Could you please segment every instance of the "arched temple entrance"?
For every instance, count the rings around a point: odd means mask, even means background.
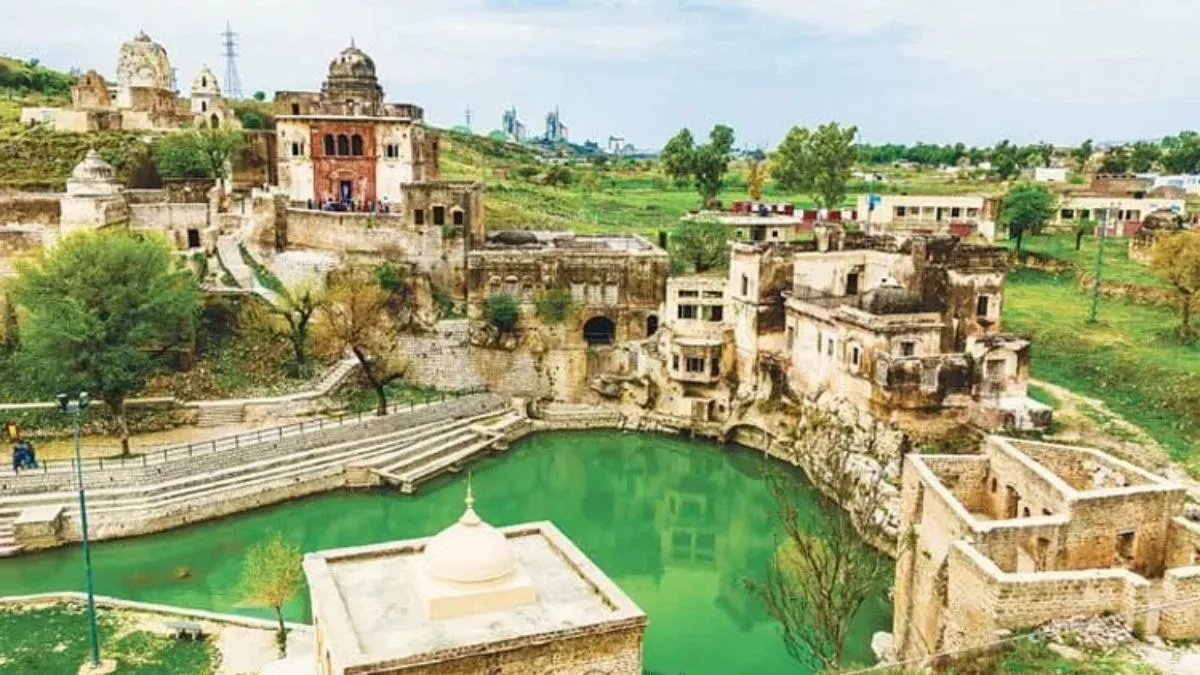
[[[646,326],[646,337],[652,337],[658,332],[659,324],[659,320],[658,316],[652,314],[647,317]]]
[[[591,318],[583,325],[583,337],[589,346],[604,345],[612,345],[615,340],[616,327],[613,321],[604,316],[599,316]]]

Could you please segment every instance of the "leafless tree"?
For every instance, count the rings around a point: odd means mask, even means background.
[[[877,426],[867,431],[819,408],[806,411],[798,434],[797,459],[804,464],[819,493],[817,510],[805,496],[807,489],[795,474],[774,466],[766,470],[774,496],[780,530],[764,581],[746,580],[747,587],[761,599],[769,613],[781,626],[782,638],[790,655],[815,670],[835,672],[839,666],[853,618],[871,597],[885,590],[892,577],[892,563],[869,542],[886,542],[888,498],[892,492],[879,465],[868,459],[885,442]]]

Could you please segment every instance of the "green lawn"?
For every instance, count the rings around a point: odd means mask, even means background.
[[[1083,240],[1080,250],[1075,250],[1074,235],[1069,232],[1025,237],[1022,250],[1044,257],[1063,261],[1074,265],[1077,272],[1091,275],[1095,273],[1100,239],[1087,235]],[[1129,238],[1108,238],[1104,243],[1103,265],[1101,275],[1103,280],[1116,283],[1131,284],[1155,288],[1167,288],[1166,284],[1147,265],[1131,261],[1129,257]],[[1015,245],[1014,241],[1005,241],[1005,245],[1012,249]]]
[[[1024,269],[1009,274],[1005,299],[1005,321],[1007,330],[1032,334],[1035,340],[1032,353],[1032,375],[1104,401],[1109,407],[1144,429],[1170,452],[1172,457],[1200,470],[1197,453],[1200,448],[1200,342],[1183,346],[1173,335],[1179,320],[1168,308],[1135,304],[1119,299],[1102,299],[1098,324],[1087,323],[1090,301],[1088,294],[1080,290],[1069,272],[1056,275]]]
[[[74,674],[89,656],[89,642],[86,615],[81,606],[61,604],[29,609],[0,609],[0,674],[31,675],[36,673],[55,674]],[[207,675],[213,672],[214,648],[206,642],[182,641],[140,630],[123,629],[121,617],[115,612],[101,609],[98,619],[102,658],[118,660],[118,672],[124,675]]]

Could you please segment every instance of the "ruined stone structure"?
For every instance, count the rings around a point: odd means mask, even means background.
[[[1006,251],[999,247],[969,244],[950,236],[868,237],[825,226],[817,228],[815,241],[789,244],[733,244],[730,269],[730,314],[741,382],[754,382],[768,361],[785,370],[789,386],[798,394],[812,395],[829,390],[881,419],[904,426],[936,422],[961,423],[970,418],[992,428],[1037,428],[1049,423],[1050,409],[1026,397],[1030,340],[1000,331]]]
[[[304,565],[311,592],[317,674],[344,675],[355,673],[464,675],[484,672],[637,675],[642,674],[642,639],[647,616],[549,521],[495,529],[476,515],[468,486],[467,509],[459,520],[432,538],[313,553],[305,556]]]
[[[356,204],[388,201],[399,214],[418,207],[406,205],[402,185],[438,182],[438,138],[423,127],[424,113],[421,107],[407,103],[385,103],[372,58],[352,44],[332,60],[321,92],[276,91],[274,100],[279,149],[279,182],[294,203],[319,204],[329,201]],[[429,213],[430,223],[440,226],[451,222],[448,216],[440,223]],[[446,214],[454,205],[445,204]]]
[[[30,126],[42,123],[52,125],[56,131],[83,132],[102,130],[158,130],[177,129],[185,125],[219,127],[241,125],[222,97],[216,77],[207,66],[203,66],[194,80],[191,99],[179,97],[174,89],[171,64],[165,49],[143,32],[121,45],[118,56],[114,87],[95,70],[89,70],[72,86],[72,104],[70,108],[27,108],[22,111],[21,122]]]
[[[1200,525],[1183,517],[1184,488],[1096,450],[990,436],[978,456],[907,455],[903,468],[901,548],[895,571],[895,642],[898,658],[918,658],[932,654],[982,645],[997,640],[998,632],[1032,628],[1053,619],[1112,613],[1152,634],[1171,639],[1197,639],[1200,628]]]

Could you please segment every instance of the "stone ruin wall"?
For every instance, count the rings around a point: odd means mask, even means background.
[[[481,673],[503,673],[507,675],[544,675],[549,672],[558,675],[643,675],[642,646],[643,625],[597,634],[588,634],[542,642],[530,639],[528,644],[511,649],[422,665],[374,668],[369,672],[381,675],[477,675]],[[356,672],[352,667],[348,672]]]

